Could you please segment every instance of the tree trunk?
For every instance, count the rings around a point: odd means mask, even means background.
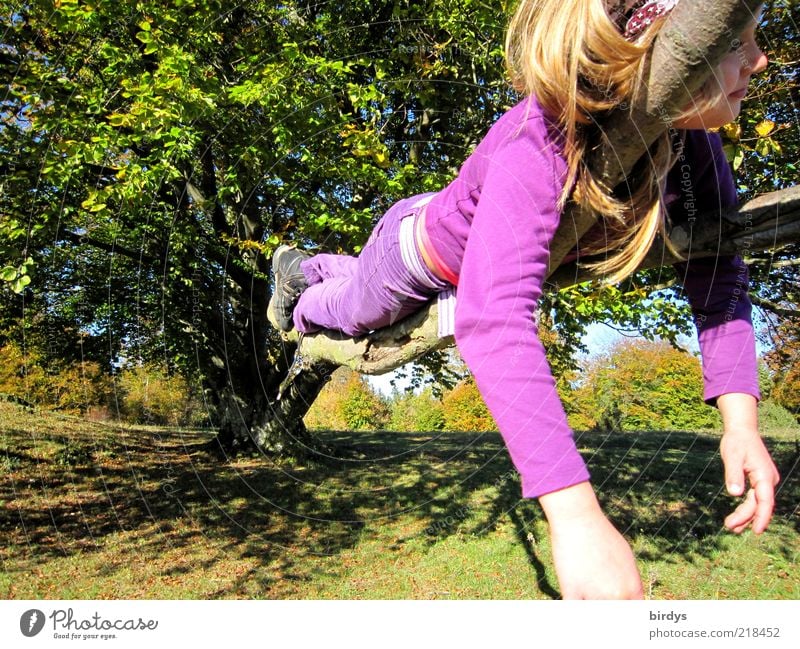
[[[208,394],[212,395],[215,411],[212,422],[219,434],[208,449],[219,449],[226,455],[256,451],[274,456],[303,457],[323,447],[305,427],[302,419],[337,366],[329,361],[308,359],[299,374],[286,385],[282,395],[280,390],[290,369],[296,348],[296,342],[281,340],[273,331],[268,319],[269,284],[262,280],[254,280],[252,286],[242,287],[231,285],[228,295],[231,316],[215,330],[219,341],[215,347],[222,353],[204,358]]]
[[[219,432],[214,443],[227,455],[256,451],[279,457],[302,457],[325,452],[324,444],[305,428],[303,418],[336,366],[322,362],[303,370],[289,386],[286,393],[278,400],[277,394],[268,395],[260,389],[260,382],[252,383],[255,389],[239,390],[230,385],[225,386],[220,394],[215,425]]]

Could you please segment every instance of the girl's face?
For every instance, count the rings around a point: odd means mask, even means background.
[[[768,61],[756,42],[755,35],[757,20],[753,20],[741,35],[740,40],[734,43],[735,47],[725,56],[715,70],[709,82],[711,86],[711,102],[701,99],[687,106],[682,117],[675,120],[675,126],[684,129],[702,129],[717,128],[735,120],[739,114],[742,101],[746,94],[751,75],[755,74],[765,69]]]

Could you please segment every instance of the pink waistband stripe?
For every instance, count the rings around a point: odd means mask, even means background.
[[[459,278],[445,263],[440,256],[431,241],[425,224],[427,204],[422,208],[416,220],[416,233],[417,243],[420,253],[431,271],[438,277],[443,280],[457,287]]]

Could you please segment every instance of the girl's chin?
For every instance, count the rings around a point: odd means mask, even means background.
[[[740,101],[728,97],[726,102],[706,111],[687,116],[681,119],[675,120],[674,125],[676,128],[689,130],[719,128],[737,119],[740,111]]]

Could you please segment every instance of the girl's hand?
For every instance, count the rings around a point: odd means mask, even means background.
[[[738,535],[751,525],[754,533],[760,534],[767,528],[774,509],[774,489],[780,479],[779,474],[762,440],[756,431],[730,431],[723,434],[721,445],[721,455],[725,468],[725,479],[728,492],[735,497],[745,494],[745,486],[748,482],[750,487],[743,502],[725,520],[725,526]]]
[[[605,516],[600,508],[590,484],[586,482],[540,497],[540,502],[549,520],[553,558],[563,599],[643,599],[643,591],[641,581],[630,546]]]
[[[725,520],[725,526],[736,534],[741,533],[750,525],[756,534],[762,533],[768,525],[774,508],[774,490],[780,478],[776,467],[758,432],[756,399],[750,395],[738,393],[731,393],[719,396],[717,403],[723,418],[724,432],[722,437],[720,450],[725,470],[725,482],[728,493],[734,496],[744,495],[748,482],[750,487],[743,502]]]

